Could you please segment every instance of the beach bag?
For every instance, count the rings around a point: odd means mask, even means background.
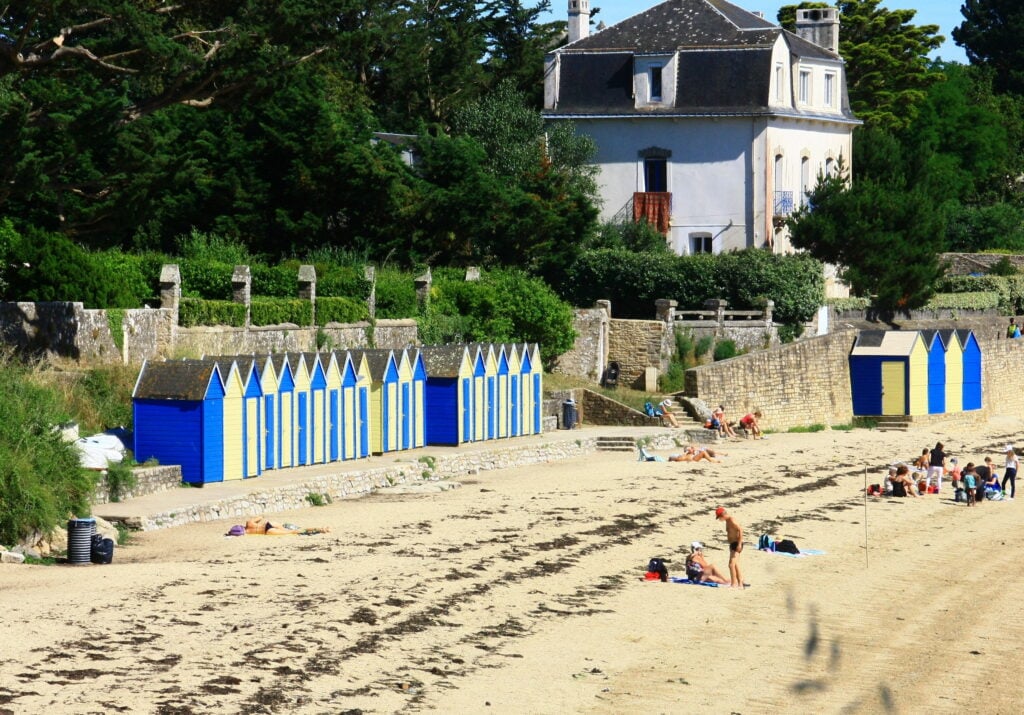
[[[759,537],[758,544],[758,550],[767,551],[776,551],[776,545],[773,539],[768,534],[764,534]]]
[[[1001,491],[997,490],[986,490],[985,498],[988,500],[998,501],[1003,499],[1003,495]]]
[[[233,525],[229,530],[226,535],[229,536],[244,536],[246,533],[244,525]]]
[[[102,535],[96,534],[91,538],[90,561],[95,564],[111,564],[114,550],[114,543],[112,539],[103,537]]]
[[[660,558],[651,558],[646,571],[650,574],[657,574],[660,580],[664,582],[668,580],[668,571],[665,562]]]
[[[652,403],[648,401],[644,406],[644,411],[647,416],[652,417],[657,416],[654,407]]]
[[[787,539],[783,539],[775,543],[774,548],[775,551],[783,553],[795,554],[799,554],[800,552],[795,543],[791,540]]]

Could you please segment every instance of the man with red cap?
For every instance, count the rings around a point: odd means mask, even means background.
[[[718,507],[715,511],[716,519],[724,521],[730,548],[729,567],[731,581],[730,585],[735,588],[744,588],[744,583],[740,571],[738,559],[743,547],[743,529],[727,511],[724,507]]]

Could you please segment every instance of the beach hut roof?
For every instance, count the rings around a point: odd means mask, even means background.
[[[921,335],[919,331],[879,331],[871,330],[861,332],[858,336],[851,354],[853,355],[898,356],[906,356],[910,354]]]
[[[393,351],[385,349],[368,349],[359,351],[353,351],[353,359],[356,363],[361,358],[365,359],[371,375],[374,377],[383,377],[386,372],[388,364],[393,358]]]
[[[420,352],[427,375],[431,377],[457,377],[466,354],[466,345],[454,345],[452,346],[433,346],[421,348]]]
[[[212,361],[184,360],[183,361],[147,362],[144,366],[137,383],[133,397],[143,399],[161,399],[191,401],[200,401],[205,398],[211,381],[214,377],[221,383],[221,375],[216,363]]]

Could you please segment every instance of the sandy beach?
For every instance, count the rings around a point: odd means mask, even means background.
[[[1018,713],[1024,696],[1016,655],[1024,634],[1023,499],[968,507],[953,502],[951,492],[915,499],[863,498],[864,483],[880,482],[885,464],[913,457],[940,439],[962,463],[991,455],[1001,467],[1001,446],[1024,441],[1024,420],[998,418],[972,431],[829,431],[726,443],[723,464],[638,463],[634,455],[603,452],[581,460],[477,474],[446,491],[389,490],[364,498],[272,516],[274,520],[333,530],[316,536],[224,536],[231,521],[140,533],[105,566],[0,566],[0,713],[384,713],[414,711],[469,713],[750,713],[771,712],[874,713]],[[709,560],[725,571],[729,557],[724,531],[712,511],[725,505],[747,530],[741,565],[749,590],[640,581],[649,557],[664,557],[672,575],[681,575],[688,543],[703,540]],[[793,559],[755,551],[761,532],[826,553]]]

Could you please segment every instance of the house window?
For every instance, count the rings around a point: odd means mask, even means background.
[[[662,100],[662,72],[663,68],[659,65],[655,65],[650,68],[650,100],[653,102]]]
[[[808,201],[808,197],[810,190],[810,162],[808,157],[803,157],[801,161],[801,205],[806,205]]]
[[[644,159],[644,166],[645,192],[667,192],[667,160],[663,157],[648,157]]]
[[[799,74],[799,101],[804,104],[810,103],[810,95],[811,73],[809,70],[801,70]]]
[[[777,64],[775,68],[775,96],[777,101],[782,102],[784,99],[784,69],[782,64]]]
[[[834,73],[826,73],[824,77],[824,105],[827,107],[834,107],[834,102],[835,75]]]
[[[709,233],[690,233],[691,245],[691,254],[708,253],[713,253],[712,246],[712,235]]]

